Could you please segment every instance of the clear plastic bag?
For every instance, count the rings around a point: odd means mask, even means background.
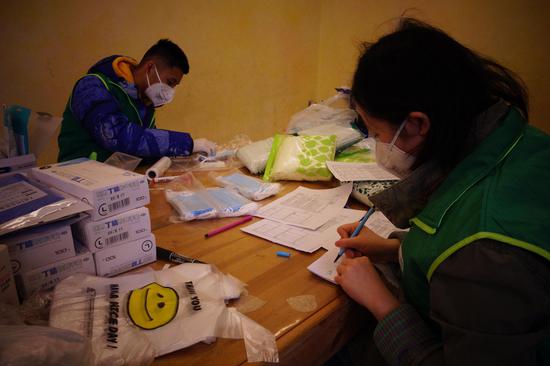
[[[18,325],[0,325],[0,364],[6,366],[49,365],[72,365],[93,366],[93,355],[91,346],[88,340],[83,336],[72,331],[42,326]]]
[[[298,136],[276,135],[274,141],[266,167],[263,179],[267,181],[288,180],[325,181],[331,180],[332,176],[330,171],[326,166],[326,161],[334,161],[336,136]]]
[[[273,141],[273,137],[270,138],[254,142],[247,145],[238,149],[236,155],[238,158],[247,168],[252,174],[258,174],[264,171],[266,166],[267,161],[272,147]]]
[[[345,127],[350,127],[352,123],[357,118],[357,114],[354,110],[349,108],[350,96],[350,88],[337,88],[337,94],[320,103],[316,103],[312,104],[305,109],[293,115],[290,120],[286,130],[286,134],[295,134],[307,129],[315,128],[328,123],[338,125]],[[335,108],[339,101],[343,103],[345,108]]]
[[[219,272],[214,266],[196,263],[179,265],[165,270],[108,278],[80,275],[76,275],[63,281],[56,287],[50,317],[50,326],[71,330],[82,335],[89,335],[95,356],[94,365],[147,365],[156,357],[190,346],[198,342],[211,342],[217,337],[244,339],[249,362],[278,362],[278,357],[274,335],[233,308],[226,307],[226,300],[238,298],[244,289],[244,284],[233,277]]]
[[[206,219],[218,217],[225,217],[242,216],[251,214],[259,208],[259,205],[249,200],[230,189],[224,188],[210,188],[206,189],[191,173],[185,173],[169,183],[165,191],[166,199],[179,214],[178,220],[186,221]]]
[[[235,172],[227,175],[222,175],[215,177],[216,182],[225,187],[234,189],[246,198],[256,201],[262,200],[268,197],[275,195],[280,191],[281,187],[280,183],[267,183],[255,178],[247,176],[243,174]]]
[[[103,163],[108,164],[117,167],[124,170],[133,171],[135,170],[142,160],[141,158],[128,154],[120,152],[115,152]]]

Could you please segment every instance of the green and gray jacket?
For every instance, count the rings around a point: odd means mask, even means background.
[[[490,119],[479,125],[495,125],[490,131],[486,131],[462,162],[447,176],[441,177],[439,172],[425,167],[416,171],[406,180],[371,199],[394,223],[403,225],[404,219],[410,219],[411,227],[402,244],[402,283],[408,303],[392,313],[379,324],[375,332],[375,341],[390,364],[541,365],[549,361],[550,319],[550,190],[550,137],[528,124],[516,110],[499,103],[484,117]],[[398,206],[404,204],[408,207],[400,212]]]

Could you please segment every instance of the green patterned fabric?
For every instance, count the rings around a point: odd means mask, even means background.
[[[343,162],[364,163],[375,162],[374,153],[369,149],[355,146],[351,146],[337,154],[334,161]]]
[[[298,136],[276,135],[274,141],[267,164],[264,176],[264,179],[273,181],[280,180],[293,180],[324,181],[332,179],[332,175],[326,166],[326,161],[334,161],[335,151],[336,136],[332,135],[328,136],[317,135],[305,136]]]

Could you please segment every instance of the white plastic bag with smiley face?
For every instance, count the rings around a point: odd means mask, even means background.
[[[239,297],[245,285],[233,277],[220,273],[214,266],[203,264],[183,264],[163,271],[154,271],[111,278],[105,278],[83,275],[75,275],[59,283],[55,289],[53,302],[50,314],[50,326],[71,330],[90,339],[93,348],[95,365],[149,365],[154,358],[189,346],[199,342],[210,342],[217,337],[230,338],[244,338],[248,362],[278,362],[278,357],[274,335],[233,308],[226,307],[225,301]]]

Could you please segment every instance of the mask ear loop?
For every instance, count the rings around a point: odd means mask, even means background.
[[[158,72],[158,70],[156,66],[156,64],[153,66],[155,66],[155,70],[157,77],[159,81],[159,83],[163,84],[163,83]]]
[[[146,78],[149,88],[151,86],[150,81],[148,76],[148,72],[146,72]]]
[[[395,142],[399,136],[401,132],[405,126],[405,125],[407,121],[406,118],[401,124],[393,138],[390,144],[389,150],[391,151],[393,149]]]

